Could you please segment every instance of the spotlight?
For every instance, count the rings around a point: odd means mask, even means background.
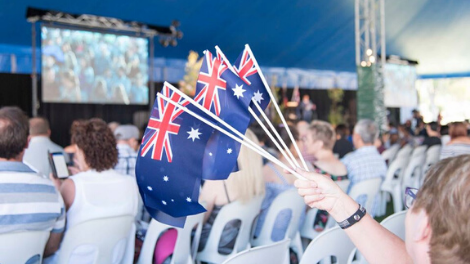
[[[178,46],[176,45],[178,44],[176,39],[172,39],[170,42],[170,45],[174,47]]]
[[[367,56],[371,56],[373,52],[371,49],[367,49],[366,52]]]
[[[375,63],[376,60],[374,56],[370,56],[369,59],[370,63]]]
[[[182,39],[183,35],[183,32],[181,31],[177,31],[176,36],[178,39]]]
[[[174,27],[179,27],[180,26],[180,22],[178,20],[174,20],[173,19],[172,24]]]
[[[366,61],[363,61],[359,64],[363,67],[366,67],[367,65]]]

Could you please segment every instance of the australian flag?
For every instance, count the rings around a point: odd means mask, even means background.
[[[253,94],[252,90],[247,87],[248,85],[229,69],[229,63],[219,56],[214,56],[208,51],[206,51],[198,78],[194,100],[229,124],[244,135],[250,122],[250,116],[248,109]],[[240,144],[229,137],[218,131],[214,131],[213,135],[209,140],[204,158],[203,171],[203,179],[214,180],[220,180],[225,179],[229,176],[231,172],[237,169],[237,159],[239,152]]]
[[[206,146],[214,131],[212,128],[182,110],[167,102],[162,97],[157,97],[143,138],[136,165],[136,177],[140,193],[147,210],[153,218],[163,223],[183,228],[187,215],[202,213],[206,210],[198,202],[203,166],[203,162],[206,151]],[[184,105],[189,109],[197,114],[207,118],[204,114],[193,105],[189,105],[182,99],[180,95],[170,90],[170,84],[165,83],[161,93],[174,102]]]
[[[249,46],[245,44],[245,48],[238,58],[235,62],[234,67],[235,71],[239,77],[241,79],[249,86],[253,94],[252,99],[259,104],[264,111],[269,104],[270,100],[270,96],[265,85],[262,80],[262,74],[261,70],[254,57]],[[256,107],[251,102],[250,106],[255,112],[259,114]],[[255,121],[253,117],[251,117],[251,121]]]

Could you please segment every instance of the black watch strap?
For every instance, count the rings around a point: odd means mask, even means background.
[[[342,229],[346,229],[350,227],[361,220],[365,215],[366,213],[366,209],[359,204],[359,207],[357,211],[351,216],[345,220],[341,222],[338,222],[338,224]]]

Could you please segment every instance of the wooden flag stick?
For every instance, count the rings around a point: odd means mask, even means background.
[[[188,96],[167,82],[163,84],[168,87],[171,90],[179,95],[185,100],[189,102],[199,109],[200,110],[224,126],[237,136],[241,138],[242,138],[246,137],[240,132],[234,128],[219,117],[196,102]],[[247,138],[248,143],[262,152],[266,155],[270,155],[269,153],[260,146],[252,141],[248,139]],[[291,166],[296,167],[291,164]]]
[[[252,58],[255,66],[258,70],[262,81],[268,93],[283,124],[286,130],[287,131],[291,141],[294,146],[297,153],[304,167],[304,169],[308,171],[308,167],[296,143],[291,132],[279,107],[274,96],[271,91],[271,90],[266,81],[264,75],[263,75],[259,66],[248,44],[245,45],[246,49],[247,48],[251,58]]]
[[[226,135],[232,139],[243,145],[256,152],[263,157],[276,164],[287,171],[295,176],[299,179],[306,180],[306,179],[291,168],[290,168],[280,161],[268,153],[264,153],[244,140],[247,138],[244,136],[241,138],[235,136],[229,132],[222,128],[216,125],[195,113],[190,110],[184,106],[172,101],[159,92],[157,96],[176,107],[181,109],[192,116],[206,124]]]
[[[253,117],[263,129],[268,136],[275,145],[279,151],[289,163],[293,168],[300,167],[299,163],[297,161],[290,150],[286,145],[276,130],[267,116],[265,115],[263,110],[258,106],[258,111],[262,113],[264,118],[268,124],[272,132],[276,135],[278,140],[283,145],[284,149],[282,148],[274,138],[269,130],[265,127],[251,107],[249,107],[250,113]],[[225,55],[218,46],[215,46],[218,55],[220,55],[228,67],[233,73],[238,75],[237,71],[233,67]],[[256,101],[252,99],[253,102],[256,103]]]

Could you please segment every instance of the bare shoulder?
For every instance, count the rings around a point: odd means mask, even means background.
[[[73,180],[71,179],[67,179],[62,183],[61,187],[60,192],[62,196],[67,210],[72,206],[75,196],[75,184]]]

